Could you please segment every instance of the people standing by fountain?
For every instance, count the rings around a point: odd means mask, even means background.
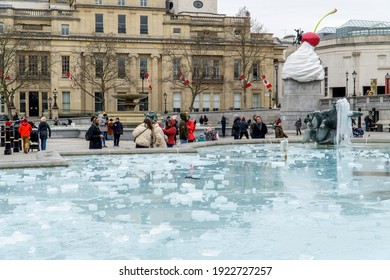
[[[373,121],[370,117],[369,115],[366,115],[364,119],[365,125],[366,132],[367,131],[369,131],[372,124],[372,120]]]
[[[225,137],[226,126],[227,122],[226,118],[222,112],[221,117],[221,122],[220,120],[222,131],[222,136]]]
[[[113,132],[114,138],[114,146],[115,146],[119,147],[120,135],[124,134],[123,133],[123,127],[122,123],[121,123],[119,118],[117,117],[115,121],[112,125]]]
[[[165,127],[163,130],[164,134],[168,137],[167,143],[167,147],[170,148],[171,148],[174,146],[175,142],[176,132],[176,128],[173,124],[173,120],[171,118],[167,118],[166,122],[165,123]]]
[[[260,115],[254,115],[253,118],[254,121],[251,123],[250,128],[250,134],[252,139],[258,139],[265,138],[265,134],[269,133],[268,132],[268,130],[266,124],[262,122],[262,119]]]
[[[89,140],[89,149],[102,149],[102,143],[103,135],[99,128],[99,118],[95,117],[90,118],[92,123],[86,134],[86,139]]]
[[[239,139],[240,133],[240,126],[241,120],[237,114],[235,114],[234,117],[234,119],[232,127],[232,131],[231,135],[235,138],[233,139]]]
[[[135,138],[134,137],[134,141],[136,144],[135,148],[147,148],[152,147],[153,143],[153,130],[154,128],[152,122],[150,118],[146,117],[143,122],[134,129],[133,133],[132,133]]]
[[[194,131],[195,133],[196,127],[196,121],[190,118],[190,116],[188,116],[188,120],[186,124],[188,129],[188,142],[194,142],[195,140]]]
[[[276,121],[274,131],[275,129],[275,138],[288,138],[288,137],[284,132],[282,127],[282,123],[280,118]]]
[[[19,127],[18,131],[22,139],[23,143],[23,149],[25,154],[28,154],[30,142],[30,135],[32,130],[32,126],[29,123],[27,118],[24,118]]]
[[[152,120],[153,128],[153,136],[152,134],[153,142],[152,147],[157,148],[167,148],[167,145],[165,140],[164,133],[162,129],[157,122]]]
[[[241,119],[240,124],[240,138],[241,140],[244,134],[248,140],[249,138],[248,130],[249,126],[248,123],[245,118],[244,115]]]
[[[187,124],[188,118],[188,114],[186,113],[180,113],[180,117],[181,119],[179,123],[179,134],[180,144],[183,144],[188,143],[188,128],[186,122]]]
[[[41,150],[44,151],[46,150],[46,145],[48,136],[50,139],[51,135],[51,130],[49,124],[45,121],[47,121],[46,117],[42,117],[41,120],[41,121],[38,126],[38,134],[41,141]]]
[[[103,134],[104,137],[103,137],[101,141],[102,141],[102,147],[108,148],[107,147],[105,142],[107,139],[107,128],[108,118],[106,113],[102,113],[104,114],[100,116],[99,125],[100,130]]]
[[[113,125],[114,123],[112,118],[110,118],[108,123],[107,124],[107,135],[108,133],[107,137],[110,141],[111,140],[113,136]]]
[[[301,130],[302,123],[301,118],[298,117],[295,123],[296,130],[296,134],[297,136],[299,132],[299,135],[302,135]]]

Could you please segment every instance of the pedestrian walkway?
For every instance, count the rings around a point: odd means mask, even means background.
[[[249,139],[233,140],[232,136],[221,137],[216,141],[197,142],[181,145],[180,144],[171,149],[166,148],[140,149],[135,149],[135,143],[130,140],[121,140],[120,147],[113,147],[113,141],[106,141],[108,147],[100,150],[89,150],[89,142],[81,138],[49,138],[47,144],[47,152],[40,152],[34,151],[27,154],[21,152],[8,155],[4,155],[4,147],[0,147],[0,168],[14,168],[37,167],[60,166],[67,166],[67,161],[62,157],[67,156],[89,155],[100,154],[108,155],[123,154],[150,153],[185,153],[196,152],[196,148],[213,145],[220,145],[258,143],[279,143],[281,139],[275,139],[274,133],[268,133],[265,139]],[[366,132],[362,138],[353,138],[352,143],[390,143],[390,133],[382,132]],[[300,143],[302,140],[302,135],[296,135],[294,131],[285,131],[288,136],[289,143]]]

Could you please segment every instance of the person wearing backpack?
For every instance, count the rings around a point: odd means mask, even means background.
[[[102,133],[99,128],[99,118],[95,117],[92,117],[91,120],[92,123],[85,136],[87,141],[89,141],[89,149],[102,149],[102,138],[104,137]]]

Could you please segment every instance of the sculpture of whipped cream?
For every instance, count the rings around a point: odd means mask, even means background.
[[[321,62],[318,55],[314,51],[314,47],[310,41],[304,41],[304,35],[303,37],[303,42],[299,49],[289,56],[286,61],[283,67],[282,74],[282,79],[287,79],[291,78],[299,82],[309,82],[317,80],[323,80],[325,75]]]

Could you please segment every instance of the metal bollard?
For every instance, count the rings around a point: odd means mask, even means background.
[[[20,134],[19,134],[18,130],[18,126],[15,125],[14,128],[14,141],[13,150],[14,154],[16,152],[20,152],[19,145]]]
[[[1,138],[0,147],[5,147],[5,126],[3,125],[1,125]]]
[[[10,129],[10,135],[11,149],[14,147],[14,128],[11,124]]]
[[[11,155],[12,153],[11,145],[10,134],[10,128],[8,127],[6,127],[5,140],[5,146],[4,155]]]

